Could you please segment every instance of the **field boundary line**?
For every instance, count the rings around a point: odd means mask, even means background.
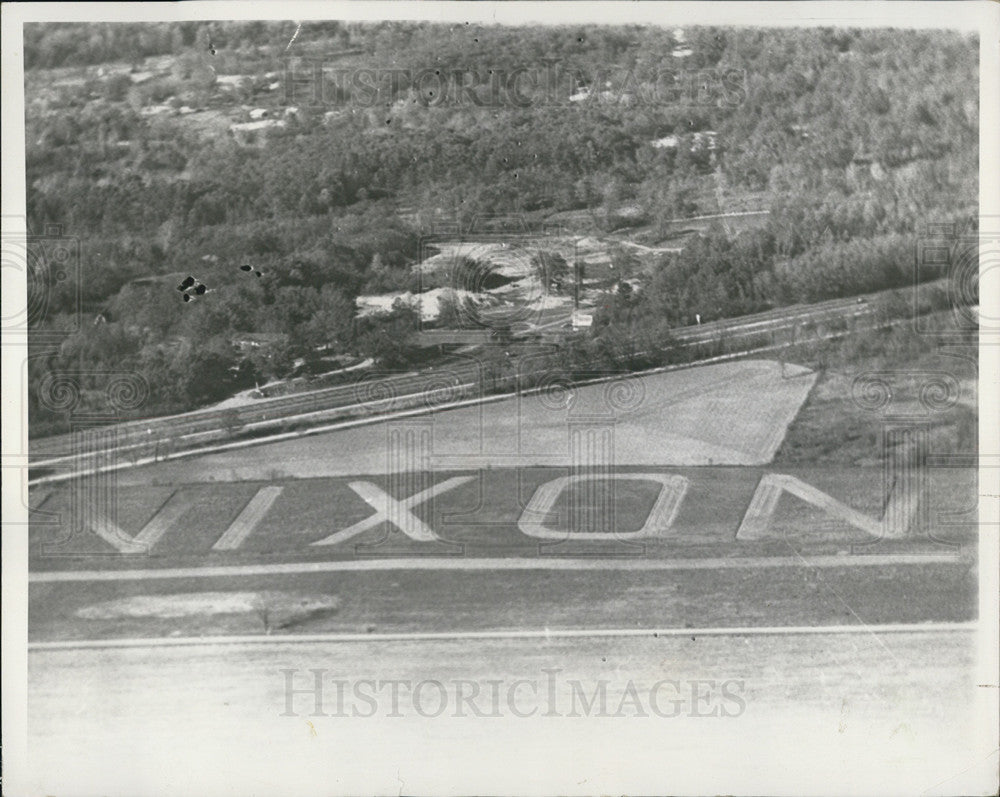
[[[446,641],[475,640],[604,638],[646,637],[663,638],[726,636],[756,636],[878,634],[917,633],[968,633],[978,631],[978,621],[872,625],[730,627],[710,628],[624,629],[533,629],[505,631],[433,632],[365,633],[337,633],[290,635],[259,635],[78,640],[39,641],[27,643],[29,651],[71,650],[93,648],[191,647],[196,646],[297,644],[353,642]]]
[[[823,555],[807,558],[803,555],[783,556],[651,559],[611,558],[602,559],[541,557],[533,558],[495,558],[423,557],[361,560],[357,559],[269,564],[190,567],[135,570],[45,571],[29,573],[29,583],[149,580],[157,579],[309,574],[315,573],[414,570],[436,571],[443,570],[472,572],[526,570],[590,571],[613,570],[648,571],[697,570],[784,567],[816,568],[932,564],[956,564],[962,561],[960,553],[942,553]]]

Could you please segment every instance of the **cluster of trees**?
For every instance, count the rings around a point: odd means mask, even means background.
[[[438,225],[513,213],[536,223],[557,212],[579,213],[590,233],[631,225],[652,244],[676,233],[672,220],[746,204],[771,212],[766,227],[734,236],[715,228],[649,268],[653,276],[638,292],[623,281],[600,314],[594,335],[623,335],[703,319],[901,284],[920,225],[973,215],[977,196],[978,132],[977,47],[970,37],[942,32],[687,28],[684,35],[654,27],[520,29],[469,25],[305,23],[295,37],[296,68],[308,72],[310,59],[340,53],[328,66],[470,73],[487,82],[491,73],[556,69],[569,78],[559,89],[524,82],[525,103],[432,102],[404,78],[374,104],[338,89],[312,102],[307,85],[284,123],[261,133],[261,146],[241,144],[225,131],[254,104],[282,113],[287,91],[265,91],[263,74],[283,73],[293,23],[31,24],[25,28],[28,227],[41,233],[53,225],[80,240],[83,324],[77,323],[77,282],[52,280],[38,331],[76,330],[58,347],[36,352],[30,363],[33,383],[60,369],[94,371],[111,362],[142,372],[151,386],[150,408],[178,410],[193,407],[254,381],[284,374],[320,349],[401,362],[413,354],[406,337],[417,325],[412,309],[400,306],[384,318],[353,319],[359,294],[412,290],[419,284],[410,268],[420,255],[420,238]],[[667,74],[696,89],[702,79],[728,74],[725,94],[679,92],[675,102],[650,89]],[[169,72],[136,82],[117,68],[100,77],[96,65],[113,62],[143,71],[150,55],[171,61]],[[211,290],[194,303],[180,303],[174,277],[195,273]],[[541,253],[536,268],[552,289],[564,282],[572,265]],[[233,346],[241,333],[270,333],[281,341],[247,354]],[[147,114],[153,103],[209,108],[199,115]],[[570,103],[565,95],[579,89],[610,93],[612,101]],[[614,254],[620,274],[637,274],[635,254],[623,248]],[[251,76],[235,89],[223,89],[210,74]],[[83,85],[70,85],[51,69],[70,67],[84,75]],[[244,278],[242,263],[251,263],[264,277]]]
[[[186,21],[169,23],[28,23],[24,25],[25,69],[75,67],[125,61],[137,63],[152,56],[181,54],[193,48],[203,49],[216,57],[226,58],[228,53],[238,53],[245,58],[259,49],[284,48],[297,26],[295,22],[272,23],[253,21],[216,23]],[[335,21],[305,23],[298,36],[304,41],[348,43],[350,35],[346,26]]]
[[[599,337],[670,341],[670,329],[716,319],[745,315],[777,307],[905,287],[913,284],[913,243],[910,237],[895,234],[842,242],[826,239],[791,259],[778,259],[778,237],[769,229],[747,231],[734,238],[715,225],[706,234],[695,239],[678,254],[661,257],[650,280],[637,292],[625,281],[601,303],[595,319],[594,334]]]

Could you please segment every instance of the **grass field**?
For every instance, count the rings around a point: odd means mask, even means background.
[[[571,388],[558,384],[539,394],[104,475],[32,492],[31,571],[35,573],[265,566],[266,572],[109,581],[33,582],[29,624],[35,638],[190,635],[277,632],[572,627],[873,623],[970,619],[974,613],[976,472],[970,468],[930,467],[922,511],[907,540],[874,539],[828,508],[787,494],[779,498],[760,535],[737,539],[737,531],[767,474],[789,475],[878,524],[888,504],[884,471],[875,461],[822,467],[786,463],[767,467],[818,375],[801,367],[751,360]],[[287,563],[361,562],[425,557],[456,561],[581,559],[686,562],[764,558],[763,566],[708,569],[550,571],[542,570],[278,572]],[[854,567],[851,560],[866,553],[959,553],[950,562]],[[827,373],[822,401],[845,403],[843,377],[836,384]],[[842,556],[845,564],[813,569],[810,557]],[[801,567],[768,567],[769,557],[797,557]],[[804,447],[798,437],[782,451]],[[142,540],[144,554],[128,547]]]
[[[225,634],[561,628],[810,625],[969,620],[975,616],[976,584],[971,549],[976,527],[963,512],[975,503],[976,473],[968,469],[938,468],[929,472],[929,525],[913,539],[875,541],[816,507],[790,496],[781,499],[764,539],[736,541],[736,530],[766,468],[639,469],[640,480],[595,481],[566,490],[541,519],[566,537],[552,541],[531,537],[518,525],[535,490],[567,473],[561,468],[486,470],[410,511],[438,535],[438,541],[418,542],[399,532],[396,522],[379,521],[355,536],[332,545],[312,544],[376,514],[353,486],[358,477],[118,488],[115,521],[127,536],[140,538],[166,506],[180,506],[147,555],[121,554],[95,534],[79,529],[72,535],[73,499],[70,489],[53,490],[41,509],[59,516],[66,525],[37,525],[32,529],[31,573],[215,567],[408,559],[416,565],[426,556],[450,558],[459,564],[483,558],[542,561],[588,556],[599,568],[578,572],[531,570],[361,571],[194,575],[155,579],[36,581],[31,584],[29,626],[34,639],[190,636]],[[657,472],[687,479],[688,487],[671,526],[652,538],[592,541],[574,540],[573,518],[600,519],[609,506],[616,532],[627,534],[642,526],[658,493]],[[869,468],[799,468],[785,471],[877,519],[883,504],[880,470]],[[282,491],[236,547],[216,548],[261,489],[279,487]],[[852,560],[869,553],[959,553],[966,553],[949,562],[856,567]],[[417,474],[417,481],[372,476],[369,483],[397,499],[456,474]],[[645,571],[627,562],[706,560],[734,560],[734,567]],[[843,566],[812,568],[812,557],[843,556]],[[250,592],[263,602],[254,608],[225,609]],[[768,567],[767,560],[798,556],[795,567]],[[178,600],[204,603],[202,610],[175,612]],[[622,569],[600,569],[607,559],[627,560]],[[760,566],[742,567],[739,560],[762,557]],[[147,600],[163,602],[161,609],[148,610]],[[130,610],[138,596],[144,611]],[[289,620],[275,628],[277,614]]]
[[[573,739],[573,753],[558,762],[575,780],[530,776],[545,792],[619,791],[679,793],[710,788],[726,794],[752,781],[761,793],[778,792],[793,771],[799,782],[849,782],[860,791],[969,792],[988,753],[971,745],[975,701],[974,638],[966,623],[977,618],[976,533],[977,472],[972,468],[929,467],[925,514],[912,539],[877,541],[811,503],[784,494],[760,539],[737,539],[736,533],[764,475],[788,474],[875,520],[887,505],[883,468],[836,457],[826,466],[786,461],[822,439],[824,415],[877,429],[879,419],[856,418],[831,378],[775,465],[707,465],[705,461],[770,461],[817,376],[810,371],[782,380],[778,364],[758,362],[635,380],[616,395],[632,404],[609,424],[604,386],[577,389],[572,407],[560,406],[561,388],[541,397],[443,413],[129,471],[32,491],[29,602],[29,733],[38,793],[295,793],[322,778],[346,790],[418,792],[427,766],[502,780],[506,772],[550,772],[554,734]],[[427,719],[404,701],[402,713],[362,720],[308,714],[287,717],[283,669],[318,669],[344,681],[528,683],[558,672],[560,716],[489,718],[492,747],[481,761],[466,750],[457,770],[450,750],[482,730],[467,718]],[[603,683],[613,712],[631,683],[642,694],[666,679],[688,688],[676,717],[567,715],[571,680],[590,692]],[[622,536],[643,528],[669,479],[684,479],[686,486],[669,526],[642,540],[582,540],[573,534],[610,528]],[[580,474],[536,519],[565,539],[534,539],[522,527],[535,495],[566,474]],[[692,689],[737,683],[744,710],[727,719],[703,713]],[[106,512],[126,538],[148,540],[148,554],[124,554],[87,527]],[[486,562],[486,569],[417,569],[428,555],[456,564]],[[368,569],[282,572],[284,564],[371,565]],[[313,545],[375,516],[377,520],[347,540]],[[789,761],[782,733],[813,754]],[[421,503],[404,500],[452,480],[452,487]],[[593,566],[579,571],[545,567],[573,558]],[[409,538],[420,523],[440,537],[428,542]],[[510,706],[537,711],[524,688]],[[441,639],[398,639],[391,634],[440,633]],[[543,562],[541,569],[498,567],[498,563]],[[251,637],[257,641],[216,644],[209,637]],[[858,564],[872,552],[891,555],[876,565]],[[948,554],[917,562],[892,554]],[[211,568],[264,567],[258,573]],[[847,436],[832,451],[855,445]]]
[[[257,634],[448,632],[582,629],[858,625],[965,621],[975,619],[976,580],[967,566],[948,564],[871,568],[845,567],[813,570],[805,558],[802,567],[660,572],[601,571],[589,572],[421,572],[409,571],[253,576],[206,579],[134,580],[119,582],[48,583],[31,585],[29,624],[31,640],[102,639]],[[307,610],[267,627],[261,610],[225,611],[220,601],[217,610],[171,617],[94,610],[129,607],[121,602],[139,596],[174,603],[177,596],[200,595],[206,591],[276,595],[272,611],[290,613],[280,594],[335,599],[339,608]]]
[[[616,382],[575,387],[570,402],[562,385],[556,382],[546,392],[411,418],[390,420],[345,430],[130,469],[119,474],[120,484],[168,484],[182,481],[241,480],[382,473],[409,458],[413,467],[435,471],[519,466],[756,465],[770,462],[816,377],[806,369],[765,360],[748,360],[620,379]],[[603,438],[599,449],[580,448],[578,434],[591,430]],[[399,442],[417,435],[422,441],[419,446]]]
[[[531,499],[542,486],[567,475],[566,468],[489,469],[476,472],[414,473],[360,477],[197,483],[144,487],[122,485],[108,493],[103,514],[130,537],[141,537],[159,516],[169,518],[145,555],[122,554],[96,534],[74,507],[74,486],[51,490],[41,509],[47,521],[33,524],[31,539],[32,569],[240,564],[267,561],[399,555],[515,556],[595,552],[630,556],[727,555],[754,553],[754,543],[736,541],[736,532],[763,475],[776,471],[761,468],[623,468],[622,475],[651,474],[637,480],[599,478],[565,488],[540,521],[564,535],[563,540],[538,539],[522,528]],[[926,526],[913,528],[914,537],[932,537],[955,544],[972,542],[975,533],[976,471],[966,468],[932,468],[927,471]],[[864,533],[820,508],[790,495],[780,499],[761,545],[828,546],[832,552],[870,541]],[[381,522],[344,541],[320,546],[312,544],[375,515],[376,511],[351,484],[365,482],[399,500],[459,475],[467,480],[409,510],[432,529],[440,541],[416,541],[399,532],[399,523]],[[777,471],[795,477],[871,518],[881,518],[886,498],[880,468],[804,468],[800,466]],[[615,539],[608,542],[573,542],[577,532],[601,531],[624,536],[643,525],[662,486],[652,477],[679,476],[688,482],[672,524],[641,540]],[[236,546],[215,547],[262,489],[280,487],[278,495]]]
[[[930,454],[974,458],[978,449],[978,373],[976,348],[967,343],[946,348],[932,335],[919,335],[905,327],[835,340],[802,360],[818,371],[818,381],[789,428],[774,460],[777,465],[804,464],[872,465],[880,461],[880,434],[884,426],[902,421],[923,426],[928,429],[928,445]],[[884,383],[886,406],[867,405],[856,381],[871,377]],[[929,401],[931,389],[943,389],[937,400]],[[954,334],[956,330],[945,320],[943,332]]]

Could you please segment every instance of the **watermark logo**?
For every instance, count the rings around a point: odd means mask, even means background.
[[[37,466],[44,469],[57,468],[69,471],[67,519],[56,522],[61,531],[42,545],[40,554],[45,557],[104,556],[148,553],[151,543],[140,534],[134,536],[123,530],[118,521],[119,500],[117,471],[130,457],[134,464],[138,451],[148,445],[147,441],[136,442],[116,425],[126,415],[142,407],[148,399],[150,391],[148,381],[138,372],[78,371],[58,371],[45,374],[38,383],[35,397],[40,407],[53,414],[64,416],[71,431],[56,440],[57,445],[44,453],[36,452]]]
[[[41,235],[17,232],[15,228],[24,226],[24,220],[5,217],[2,238],[2,266],[4,270],[19,271],[25,275],[26,292],[23,300],[16,298],[5,301],[1,329],[5,345],[19,336],[23,338],[31,330],[32,344],[60,343],[67,333],[80,329],[81,308],[80,247],[79,239],[64,234],[62,228],[57,226],[47,227]],[[56,333],[47,333],[38,326],[55,312],[68,316],[69,324]]]
[[[747,710],[747,688],[743,679],[661,679],[656,681],[599,679],[588,681],[566,677],[560,668],[543,669],[534,677],[480,680],[468,679],[343,679],[325,668],[300,669],[280,669],[283,699],[282,717],[332,717],[369,718],[376,717],[467,718],[504,717],[527,718],[623,718],[632,717],[736,719]]]
[[[509,68],[484,65],[480,68],[453,70],[437,68],[335,68],[323,58],[286,59],[283,77],[284,99],[286,105],[335,108],[363,108],[390,107],[397,102],[417,104],[426,108],[457,107],[484,108],[574,107],[583,109],[595,107],[619,106],[733,107],[747,100],[746,71],[738,69],[661,69],[651,73],[622,68],[609,68],[589,71],[554,63]]]
[[[879,420],[878,453],[882,466],[884,509],[878,536],[889,540],[928,535],[939,542],[953,544],[936,536],[931,511],[929,460],[931,454],[934,423],[937,417],[955,408],[961,399],[961,384],[953,374],[941,371],[870,371],[856,375],[851,386],[851,401],[863,413]]]
[[[914,278],[914,319],[916,331],[948,341],[968,342],[975,334],[985,344],[1000,342],[1000,318],[985,317],[979,308],[982,295],[996,295],[1000,278],[1000,217],[980,216],[971,230],[955,222],[926,224],[918,240]],[[954,322],[954,330],[943,330],[934,322],[933,315],[922,311],[925,306],[938,307],[942,300],[934,294],[942,289],[933,280],[946,278],[944,303],[951,312]]]
[[[557,305],[568,298],[572,280],[570,264],[577,259],[577,241],[556,224],[532,232],[523,216],[515,215],[478,216],[462,221],[435,224],[430,233],[421,237],[418,264],[419,294],[413,299],[420,312],[421,336],[427,344],[509,343],[519,336],[541,326]]]

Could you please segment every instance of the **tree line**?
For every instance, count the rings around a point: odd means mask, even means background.
[[[974,216],[978,191],[978,61],[974,38],[948,32],[687,28],[684,34],[653,27],[512,28],[415,24],[306,23],[295,38],[299,58],[346,52],[336,66],[477,71],[558,65],[570,75],[597,76],[631,75],[639,87],[662,75],[741,74],[738,101],[660,103],[625,101],[495,106],[429,104],[405,81],[383,105],[356,108],[344,96],[285,115],[280,92],[269,91],[265,74],[280,73],[293,23],[33,24],[25,27],[27,201],[29,229],[40,234],[54,226],[81,241],[77,282],[46,276],[47,313],[31,322],[40,333],[28,373],[35,389],[51,373],[126,368],[141,373],[150,385],[149,411],[181,411],[289,372],[319,351],[400,363],[419,356],[410,342],[418,321],[404,305],[381,317],[354,318],[355,299],[361,294],[413,290],[421,239],[443,221],[465,227],[475,218],[513,214],[539,229],[550,214],[580,212],[579,232],[606,235],[626,225],[646,244],[667,245],[678,236],[676,219],[739,207],[771,211],[763,228],[732,234],[721,227],[687,239],[682,253],[645,260],[640,289],[622,282],[599,314],[593,337],[653,330],[668,339],[670,327],[705,319],[906,284],[913,258],[913,242],[924,224]],[[236,141],[225,129],[257,105],[282,118],[255,143]],[[199,301],[183,304],[173,285],[191,273],[211,288]],[[539,254],[549,287],[561,289],[570,266]],[[168,59],[169,73],[133,82],[150,56]],[[233,342],[249,332],[272,335],[273,344],[242,352]],[[56,423],[60,415],[33,399],[33,420]],[[66,86],[54,69],[84,70],[83,84]],[[230,92],[211,72],[252,78]],[[95,64],[126,63],[126,72],[98,76]],[[238,266],[247,263],[264,276],[245,280]],[[147,113],[164,102],[171,113]]]

